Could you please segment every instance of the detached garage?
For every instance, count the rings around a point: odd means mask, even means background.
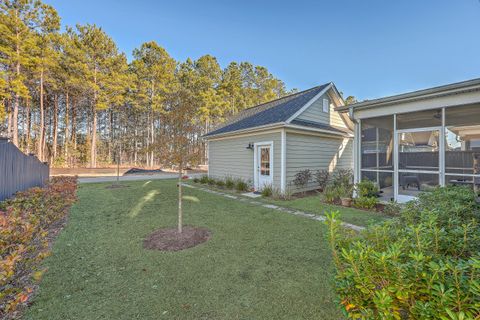
[[[336,109],[344,105],[342,98],[333,83],[328,83],[244,110],[221,127],[208,133],[205,138],[208,142],[209,176],[218,179],[229,177],[246,180],[258,191],[268,184],[285,192],[287,187],[294,188],[292,182],[296,174],[302,170],[309,169],[313,171],[326,169],[332,172],[340,168],[352,169],[353,163],[353,144],[352,125],[347,115],[338,113]],[[318,186],[312,182],[307,189],[314,189]]]

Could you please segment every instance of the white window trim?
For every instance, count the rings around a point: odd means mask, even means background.
[[[325,98],[323,98],[322,103],[322,111],[326,113],[329,113],[330,111],[330,103],[329,99]],[[326,105],[326,109],[325,107]]]

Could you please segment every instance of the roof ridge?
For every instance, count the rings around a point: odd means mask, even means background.
[[[247,110],[248,110],[259,107],[275,102],[288,98],[291,98],[297,95],[303,94],[323,86],[327,84],[323,84],[314,87],[297,92],[286,95],[260,104],[243,109],[242,111]]]

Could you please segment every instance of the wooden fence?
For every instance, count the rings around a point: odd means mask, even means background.
[[[0,137],[0,201],[12,196],[18,191],[22,191],[35,186],[42,186],[49,180],[49,165],[41,162],[34,155],[26,155],[6,139]]]

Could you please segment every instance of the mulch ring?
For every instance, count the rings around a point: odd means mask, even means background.
[[[177,228],[169,228],[159,229],[150,234],[143,242],[143,246],[145,249],[165,251],[178,251],[196,246],[210,239],[211,233],[208,229],[199,227],[185,226],[184,225],[182,233],[178,233]]]

